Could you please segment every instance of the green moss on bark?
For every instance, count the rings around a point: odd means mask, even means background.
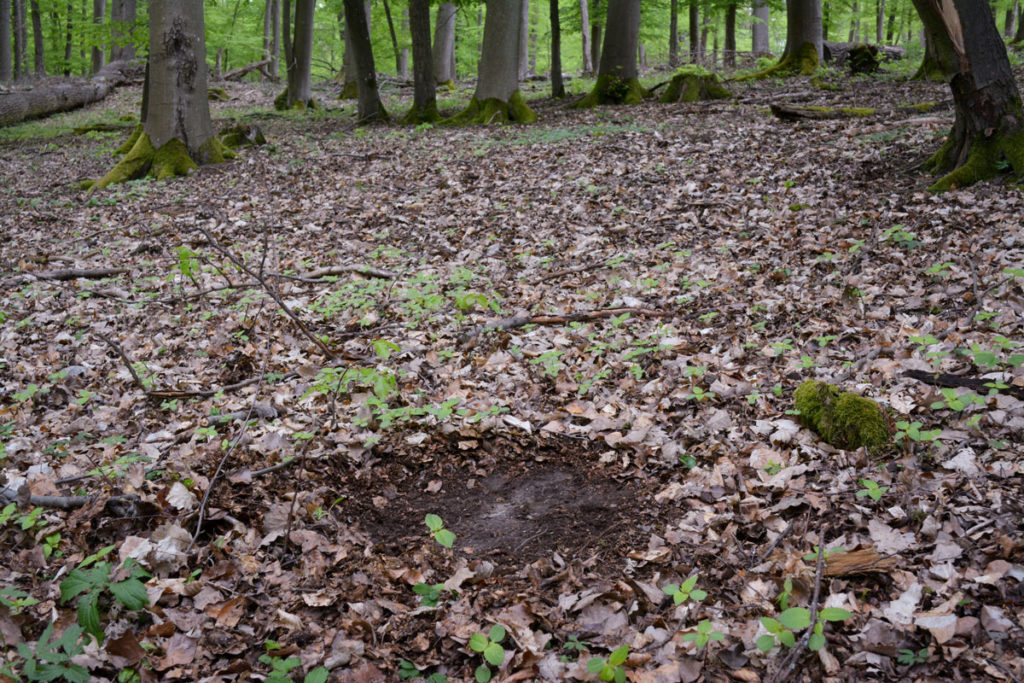
[[[757,80],[771,77],[793,75],[812,75],[820,64],[817,49],[813,43],[804,43],[796,50],[786,55],[776,64],[768,68],[735,80]]]
[[[853,450],[864,446],[870,451],[879,451],[891,443],[891,427],[889,418],[876,402],[851,392],[842,392],[836,387],[823,382],[810,380],[801,384],[794,395],[795,408],[799,411],[801,421],[829,444],[845,450]]]
[[[451,125],[461,125],[501,123],[532,123],[536,121],[536,115],[522,97],[521,93],[517,89],[510,97],[508,102],[504,102],[496,98],[491,98],[481,101],[474,97],[464,111],[442,122]]]
[[[937,60],[929,59],[926,57],[910,79],[916,81],[926,81],[941,82],[946,79]]]
[[[598,105],[615,104],[629,105],[641,103],[644,98],[651,94],[643,87],[636,78],[625,79],[606,74],[598,77],[596,84],[591,92],[571,107],[576,108],[591,108]]]
[[[435,102],[431,102],[427,107],[422,108],[418,107],[414,104],[405,115],[402,119],[402,123],[409,125],[417,125],[423,123],[435,123],[441,119]]]
[[[226,101],[231,98],[225,89],[217,87],[212,88],[208,88],[208,100],[213,101]]]
[[[112,184],[124,182],[142,177],[148,172],[152,164],[155,152],[150,139],[144,132],[140,132],[131,150],[109,171],[97,181],[87,181],[82,184],[83,189],[88,188],[90,192],[107,187]]]
[[[307,109],[317,109],[318,106],[314,99],[311,98],[308,103],[296,101],[289,107],[288,102],[288,91],[286,88],[282,93],[275,98],[274,103],[275,110],[282,111],[294,110],[297,111],[303,111]]]
[[[114,156],[122,156],[128,154],[135,145],[141,135],[143,134],[144,128],[143,124],[139,123],[135,128],[129,138],[119,147],[114,152]]]
[[[171,140],[159,149],[154,149],[150,137],[143,132],[127,155],[99,180],[83,182],[80,187],[93,191],[105,188],[110,185],[140,178],[147,175],[159,179],[163,179],[187,174],[198,167],[197,161],[192,159],[184,143],[176,139]],[[235,156],[215,135],[200,148],[199,159],[201,163],[219,163]]]
[[[719,78],[713,74],[701,74],[684,72],[675,75],[660,98],[661,103],[693,102],[706,100],[731,98],[732,94],[720,84]]]
[[[179,140],[173,138],[153,153],[151,170],[149,174],[159,180],[185,175],[199,167],[191,157],[185,144]],[[215,151],[214,147],[209,151]]]
[[[358,95],[358,85],[356,81],[350,81],[343,84],[339,94],[338,99],[345,100],[357,99]]]
[[[944,144],[924,165],[925,170],[937,174],[953,168],[928,189],[932,192],[942,192],[958,187],[963,187],[998,176],[1005,171],[1007,166],[1019,177],[1024,176],[1024,128],[1013,134],[996,133],[988,137],[979,137],[972,142],[964,163],[957,167],[957,142],[954,134],[950,134]]]

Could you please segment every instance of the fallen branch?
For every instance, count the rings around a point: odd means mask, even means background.
[[[669,317],[672,313],[652,309],[621,307],[622,308],[606,309],[566,315],[550,315],[514,316],[494,321],[469,332],[461,338],[460,345],[464,351],[475,345],[475,338],[492,331],[505,331],[522,327],[529,324],[542,325],[557,325],[601,319],[622,315],[633,315],[643,317]]]
[[[917,370],[907,370],[902,373],[902,377],[908,377],[933,386],[952,388],[967,388],[986,395],[989,390],[994,388],[995,380],[967,377],[946,373],[929,372]],[[998,388],[999,392],[1024,401],[1024,387],[1009,385],[1004,388]]]
[[[28,281],[37,280],[60,281],[68,281],[78,279],[101,279],[129,273],[129,268],[98,268],[96,269],[67,269],[48,271],[41,271],[23,274],[14,278],[14,282],[8,284],[17,284]]]
[[[268,58],[230,71],[222,75],[222,80],[239,80],[245,75],[255,70],[263,71],[266,66],[270,65],[272,60]]]
[[[19,502],[20,495],[8,488],[0,491],[0,503],[21,502],[23,506],[27,506],[68,510],[77,509],[83,507],[97,499],[98,495],[72,496],[31,495]],[[128,494],[126,495],[111,496],[106,500],[106,504],[115,503],[140,503],[139,495]]]
[[[271,272],[266,275],[270,277],[288,279],[308,283],[320,283],[324,278],[351,273],[382,279],[397,279],[399,274],[388,270],[371,268],[367,265],[341,265],[325,267],[300,275]]]
[[[607,266],[607,261],[600,261],[591,263],[581,264],[560,270],[548,272],[526,283],[533,286],[568,275],[574,274],[590,270],[595,270]]]

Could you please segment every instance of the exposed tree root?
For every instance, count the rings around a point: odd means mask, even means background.
[[[820,63],[815,46],[811,43],[803,43],[797,50],[783,56],[777,64],[758,72],[735,79],[736,81],[757,80],[771,77],[795,75],[812,75]]]
[[[650,94],[639,82],[636,78],[625,79],[606,74],[599,76],[593,90],[581,100],[572,105],[573,108],[581,109],[608,104],[621,104],[630,105],[639,103]]]
[[[536,114],[526,103],[518,89],[510,97],[508,103],[495,98],[491,98],[481,101],[474,97],[464,111],[442,122],[451,125],[491,124],[496,123],[532,123],[536,121]]]
[[[84,182],[81,186],[91,192],[113,184],[140,178],[147,175],[159,179],[185,175],[197,168],[200,163],[219,163],[235,155],[216,137],[212,137],[202,146],[198,159],[193,159],[184,143],[173,138],[159,149],[154,149],[148,135],[142,132],[127,155],[106,174],[98,180]]]
[[[1024,130],[1008,133],[997,132],[987,137],[977,136],[973,141],[969,139],[959,120],[944,144],[923,166],[925,170],[935,174],[946,173],[928,189],[933,192],[943,192],[954,188],[967,186],[1003,174],[1008,168],[1018,177],[1024,176]]]

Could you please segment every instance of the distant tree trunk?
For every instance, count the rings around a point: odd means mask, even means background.
[[[271,20],[271,39],[270,56],[271,62],[267,70],[275,78],[279,77],[280,73],[281,39],[281,28],[282,14],[281,0],[270,0],[272,9]]]
[[[282,6],[281,36],[286,75],[293,60],[292,29],[292,21],[291,0],[281,0]]]
[[[74,9],[73,4],[70,0],[67,5],[66,31],[64,49],[63,76],[70,76],[71,72],[71,63],[73,44],[73,25]],[[0,4],[5,4],[0,0]]]
[[[467,109],[452,119],[457,123],[470,123],[533,122],[537,117],[523,99],[518,88],[520,35],[524,28],[522,18],[523,0],[487,0],[481,58],[478,67],[478,77],[476,91]]]
[[[688,13],[688,36],[690,44],[690,61],[694,64],[701,64],[701,59],[700,28],[699,22],[700,16],[698,0],[689,0]]]
[[[263,60],[271,60],[271,55],[274,32],[273,29],[273,17],[275,0],[266,0],[264,10],[263,41]],[[269,74],[274,72],[268,69]]]
[[[1013,42],[1016,44],[1024,43],[1024,4],[1018,9],[1017,22],[1017,27]]]
[[[111,48],[111,61],[126,60],[131,61],[135,56],[135,48],[133,40],[133,32],[137,17],[137,5],[136,0],[114,0],[111,11],[111,19],[113,31],[113,42]]]
[[[591,23],[591,35],[590,39],[591,47],[591,59],[595,70],[600,63],[602,44],[602,25],[598,20]]]
[[[830,39],[830,31],[832,23],[831,18],[831,5],[829,2],[825,2],[823,6],[822,33],[822,38],[824,42],[828,42]],[[787,14],[788,12],[788,6],[787,8]]]
[[[386,120],[388,116],[380,100],[376,77],[376,73],[367,19],[366,6],[362,0],[344,0],[344,4],[348,39],[351,43],[357,72],[358,92],[357,119],[361,123]]]
[[[303,109],[315,105],[311,96],[311,69],[315,0],[296,0],[293,24],[294,32],[291,38],[286,44],[291,54],[287,59],[287,85],[285,93],[276,103],[279,108],[290,109],[296,108]],[[285,7],[290,3],[285,0]]]
[[[13,13],[14,65],[13,76],[15,80],[19,80],[27,75],[27,62],[26,57],[27,45],[27,34],[25,26],[25,11],[24,0],[14,0],[12,9]]]
[[[672,68],[678,66],[679,60],[679,42],[678,19],[678,0],[670,0],[670,14],[669,37],[669,64]]]
[[[853,0],[851,11],[851,18],[847,42],[851,43],[858,42],[859,38],[859,14],[860,10],[858,0]]]
[[[939,55],[937,51],[937,40],[930,34],[927,24],[922,32],[923,41],[925,49],[925,53],[921,64],[910,80],[936,81],[936,82],[945,80],[945,74],[939,60]]]
[[[1004,35],[1007,39],[1014,37],[1014,24],[1020,4],[1019,0],[1014,0],[1011,6],[1009,6],[1006,12],[1004,22]]]
[[[753,14],[754,20],[752,28],[752,49],[755,56],[762,56],[770,53],[771,49],[769,36],[770,16],[770,9],[766,0],[754,0],[753,5]]]
[[[409,78],[409,69],[410,51],[408,47],[402,46],[400,57],[398,65],[399,69],[398,77],[404,80]],[[409,8],[404,8],[403,13],[402,26],[403,34],[410,34]],[[429,42],[429,14],[428,17],[428,28],[427,37]]]
[[[92,50],[92,73],[96,73],[104,66],[104,50],[102,44],[98,35],[94,39],[98,42],[94,44]],[[106,4],[105,0],[93,0],[93,23],[98,26],[102,26],[104,22],[104,16]]]
[[[889,45],[893,45],[897,10],[896,6],[897,2],[893,2],[890,7],[887,23],[885,43]]]
[[[876,0],[876,11],[875,16],[876,22],[875,39],[875,43],[879,45],[884,44],[885,3],[885,0]]]
[[[946,173],[931,189],[936,192],[967,185],[998,175],[1001,166],[1008,165],[1017,178],[1024,174],[1024,110],[1007,55],[987,0],[952,0],[951,4],[935,5],[932,0],[914,0],[914,4],[933,42],[940,66],[952,91],[956,114],[953,128],[942,147],[925,165],[932,173]]]
[[[11,13],[11,4],[5,0],[0,0],[0,84],[7,84],[11,82],[12,78]]]
[[[588,0],[579,0],[581,19],[582,62],[582,73],[585,75],[591,75],[594,71],[594,63],[592,59],[592,50],[590,40],[590,31],[589,4]]]
[[[549,0],[549,18],[551,29],[551,81],[553,98],[565,98],[565,90],[562,75],[561,48],[561,32],[558,0]]]
[[[737,9],[735,0],[731,0],[726,8],[725,38],[724,41],[724,65],[728,68],[735,68],[736,64],[736,23]]]
[[[433,52],[433,67],[436,83],[453,86],[455,77],[454,66],[454,59],[456,8],[453,3],[441,3],[437,8]]]
[[[223,160],[224,150],[214,134],[208,104],[206,52],[204,33],[202,0],[151,0],[149,8],[149,58],[143,102],[143,130],[129,153],[106,175],[93,186],[94,191],[111,183],[132,179],[148,173],[158,178],[184,175],[199,165]]]
[[[531,20],[527,22],[529,38],[528,73],[528,76],[533,76],[537,73],[536,69],[538,52],[539,48],[538,41],[537,22],[532,21],[532,17]],[[527,31],[527,27],[524,27],[523,31]]]
[[[408,123],[434,122],[440,118],[436,103],[436,83],[433,68],[433,57],[431,51],[430,24],[430,0],[409,0],[409,18],[412,43],[414,94],[414,104],[403,120]]]
[[[402,70],[401,59],[401,54],[392,16],[388,0],[383,0],[383,5],[392,43],[396,68],[396,74],[400,74]]]
[[[708,41],[707,39],[712,22],[710,1],[703,0],[701,28],[700,35],[700,46],[699,51],[702,63],[706,56]],[[714,64],[714,58],[711,63]]]
[[[529,39],[530,11],[529,0],[521,0],[521,20],[519,34],[518,59],[518,80],[525,80],[529,74],[529,66],[528,62],[529,56]]]
[[[45,58],[44,41],[40,10],[38,0],[31,0],[30,5],[31,20],[33,29],[33,60],[34,72],[36,77],[45,77]]]
[[[574,106],[588,107],[600,104],[635,104],[640,102],[647,93],[638,80],[637,60],[639,40],[640,0],[608,0],[605,34],[597,81],[592,91]]]

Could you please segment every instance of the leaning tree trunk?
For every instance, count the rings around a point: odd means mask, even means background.
[[[56,113],[67,111],[99,101],[111,93],[114,87],[122,81],[127,64],[122,61],[108,65],[89,81],[71,83],[62,82],[26,90],[17,90],[0,93],[0,127],[31,119],[44,117]]]
[[[1002,40],[998,32],[990,6],[986,0],[953,0],[937,6],[934,0],[914,0],[914,4],[934,44],[939,64],[950,85],[956,110],[954,125],[945,143],[925,165],[926,169],[937,174],[946,174],[929,189],[939,191],[971,184],[996,175],[1007,165],[1017,177],[1024,175],[1024,109]]]
[[[414,104],[404,118],[404,122],[413,124],[436,121],[440,118],[436,102],[436,86],[433,68],[433,56],[431,52],[430,27],[430,0],[409,0],[409,21],[412,44],[414,95]]]
[[[440,3],[437,9],[433,48],[433,69],[436,83],[450,88],[454,88],[455,75],[454,70],[454,58],[456,11],[456,6],[451,3]]]
[[[590,107],[601,104],[635,104],[641,102],[647,92],[639,83],[637,66],[640,14],[640,0],[608,0],[605,36],[597,81],[592,91],[574,106],[581,108]]]
[[[478,65],[478,78],[476,91],[468,107],[449,121],[453,123],[491,123],[514,122],[529,123],[536,120],[536,116],[523,99],[518,87],[518,76],[520,32],[526,29],[522,25],[522,0],[487,0],[481,58]]]
[[[144,102],[144,129],[129,153],[105,176],[91,186],[93,190],[148,174],[159,179],[187,174],[202,164],[224,161],[225,150],[213,132],[208,102],[206,53],[202,0],[151,0],[149,8],[149,57]]]
[[[362,0],[344,0],[344,5],[348,39],[351,44],[356,67],[358,95],[357,115],[359,123],[364,123],[381,120],[386,120],[388,116],[380,100],[377,84],[375,66],[366,15],[366,8]]]
[[[582,65],[582,73],[585,75],[591,75],[594,71],[594,63],[592,59],[589,28],[590,24],[589,15],[589,4],[588,0],[579,0],[579,5],[581,16]]]
[[[304,109],[316,106],[311,95],[311,69],[315,0],[296,0],[293,22],[294,32],[290,42],[290,54],[287,60],[287,86],[285,92],[274,101],[277,109]]]
[[[397,36],[390,7],[388,0],[383,0],[383,4],[386,19],[392,44],[397,76],[402,77],[402,55]]]
[[[770,9],[766,0],[754,0],[753,5],[752,46],[752,50],[755,56],[763,56],[769,54],[771,50],[770,45],[769,31],[770,21]]]

